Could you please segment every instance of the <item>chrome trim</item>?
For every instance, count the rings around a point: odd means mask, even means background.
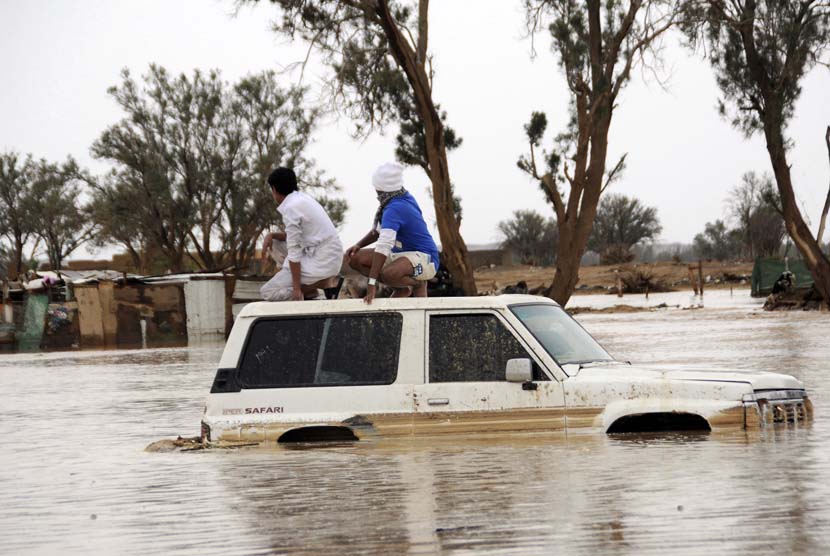
[[[801,401],[807,397],[805,390],[798,390],[790,389],[788,390],[758,390],[751,394],[744,394],[741,400],[745,402],[770,401],[782,401],[791,400],[793,403]]]

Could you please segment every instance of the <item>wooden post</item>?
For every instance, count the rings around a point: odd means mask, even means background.
[[[235,290],[236,275],[228,274],[223,272],[225,300],[225,336],[228,337],[233,326],[233,294]]]
[[[700,259],[698,262],[698,271],[699,283],[700,297],[703,298],[704,292],[704,282],[702,266],[702,262]]]
[[[698,293],[697,281],[694,273],[694,269],[693,265],[688,265],[687,268],[689,276],[690,283],[694,291],[695,297]]]
[[[9,288],[8,281],[4,280],[2,282],[2,287],[0,293],[0,322],[13,322],[13,319],[7,319],[7,313],[11,313],[6,308],[7,301]]]
[[[624,297],[623,296],[622,283],[622,280],[618,273],[617,275],[616,283],[617,289],[617,296],[620,298]]]

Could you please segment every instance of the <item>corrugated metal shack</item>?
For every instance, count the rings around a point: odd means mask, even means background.
[[[143,277],[112,271],[67,271],[57,272],[39,272],[27,283],[4,283],[0,307],[0,349],[39,350],[108,347],[163,347],[222,341],[232,326],[234,316],[249,302],[260,300],[259,291],[264,279],[242,279],[219,273],[196,273]]]

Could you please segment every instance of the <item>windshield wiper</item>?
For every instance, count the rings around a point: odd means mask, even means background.
[[[570,363],[571,364],[578,364],[580,370],[590,365],[598,365],[616,363],[621,363],[613,359],[597,359],[595,360],[588,360]]]

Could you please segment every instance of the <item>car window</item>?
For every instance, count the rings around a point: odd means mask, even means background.
[[[252,325],[239,367],[239,379],[243,388],[271,388],[321,386],[390,384],[396,380],[402,321],[400,313],[383,313],[382,314],[274,319],[259,319]]]
[[[569,315],[560,307],[550,304],[526,304],[511,307],[512,312],[517,316],[548,352],[560,365],[584,363],[602,361],[613,361],[612,357]]]
[[[492,314],[469,314],[465,315],[431,315],[429,319],[429,382],[481,382],[504,381],[507,361],[516,358],[532,358],[511,332],[505,326],[497,316]],[[534,380],[548,380],[535,363],[534,362]]]

